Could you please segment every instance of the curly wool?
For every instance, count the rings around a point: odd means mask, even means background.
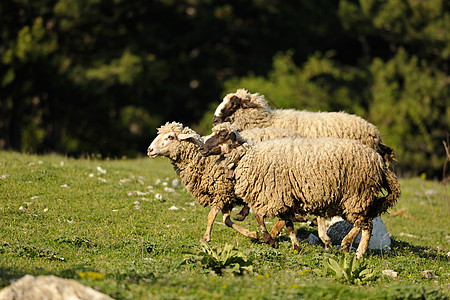
[[[258,105],[259,108],[239,109],[230,117],[230,121],[238,126],[240,130],[259,127],[265,127],[290,128],[298,131],[306,137],[314,138],[323,137],[333,137],[354,139],[374,149],[383,156],[388,167],[396,161],[392,149],[385,145],[377,128],[369,122],[358,116],[342,112],[318,112],[300,111],[292,109],[276,109],[272,110],[268,105],[263,95],[257,93],[251,94],[246,89],[238,89],[235,94],[228,94],[225,98],[231,97],[235,95],[243,99],[247,99]]]
[[[255,212],[264,216],[290,216],[294,213],[309,213],[324,217],[341,216],[351,223],[357,226],[368,217],[372,218],[384,212],[394,204],[400,193],[399,186],[394,174],[385,166],[381,157],[372,149],[354,140],[334,138],[326,138],[314,139],[283,139],[263,142],[236,148],[226,158],[235,160],[237,166],[235,170],[235,193],[245,201]],[[384,187],[392,194],[385,198],[377,197]],[[241,159],[236,161],[236,156]]]
[[[228,170],[224,162],[219,161],[216,156],[205,157],[200,154],[198,147],[203,144],[203,140],[195,131],[176,122],[172,122],[164,125],[158,128],[158,134],[164,134],[172,132],[179,134],[187,134],[191,133],[195,135],[194,143],[187,141],[180,141],[180,143],[176,148],[171,150],[170,158],[176,172],[185,186],[187,190],[196,200],[200,205],[205,206],[210,205],[221,209],[226,205],[236,205],[243,204],[242,200],[235,196],[233,182],[226,178],[226,174]],[[296,137],[301,136],[298,132],[291,130],[271,128],[265,129],[255,129],[245,130],[242,134],[244,137],[255,141],[260,141],[280,137]]]

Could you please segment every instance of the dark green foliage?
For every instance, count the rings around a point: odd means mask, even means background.
[[[376,273],[374,270],[368,267],[366,262],[362,259],[357,260],[355,253],[349,253],[345,252],[338,257],[331,255],[325,254],[323,262],[323,269],[315,272],[320,275],[325,277],[330,275],[341,281],[351,283],[349,284],[363,285],[375,280],[377,279]]]
[[[230,244],[226,244],[222,247],[218,246],[214,247],[204,242],[200,244],[200,249],[196,248],[186,254],[181,265],[185,265],[194,264],[204,269],[206,269],[220,275],[224,272],[226,273],[239,275],[245,272],[252,274],[253,272],[253,268],[249,259],[240,251]]]
[[[274,107],[320,110],[343,110],[361,115],[380,127],[384,138],[397,152],[399,159],[398,170],[406,175],[425,172],[430,176],[442,175],[443,151],[442,143],[449,129],[448,83],[450,54],[450,6],[448,1],[437,0],[427,1],[403,0],[376,1],[326,0],[291,1],[155,0],[148,1],[102,0],[69,1],[57,0],[11,1],[0,2],[0,149],[12,149],[37,153],[53,151],[71,155],[90,155],[94,153],[110,157],[143,155],[158,126],[167,121],[180,121],[207,133],[211,127],[211,112],[223,94],[243,87],[267,95]]]

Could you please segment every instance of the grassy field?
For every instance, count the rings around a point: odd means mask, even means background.
[[[449,262],[450,240],[450,186],[418,178],[400,180],[403,196],[390,213],[382,216],[392,238],[391,252],[368,251],[363,261],[378,274],[376,279],[363,286],[343,282],[332,276],[321,276],[310,270],[321,270],[325,253],[340,254],[337,250],[326,252],[321,245],[302,243],[303,251],[299,254],[293,252],[286,230],[281,232],[279,249],[273,249],[264,243],[251,241],[221,223],[221,215],[217,220],[213,229],[211,245],[222,249],[227,244],[234,245],[253,267],[253,272],[240,275],[225,272],[221,275],[201,268],[202,264],[181,264],[186,253],[199,248],[199,240],[204,233],[209,208],[200,207],[181,185],[173,187],[172,182],[177,177],[167,159],[97,160],[93,158],[77,160],[55,155],[45,156],[26,155],[12,152],[0,152],[0,289],[26,274],[38,275],[49,274],[74,279],[118,299],[307,299],[448,299],[450,295],[450,267]],[[295,224],[300,240],[311,233],[317,234],[317,228]],[[242,227],[258,229],[256,221],[251,216],[242,223]],[[426,278],[420,273],[425,270],[433,270],[438,277]],[[398,272],[395,278],[381,274],[388,269]]]

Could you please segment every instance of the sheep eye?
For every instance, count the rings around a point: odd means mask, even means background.
[[[166,138],[168,138],[168,140],[174,140],[174,136],[170,135]]]

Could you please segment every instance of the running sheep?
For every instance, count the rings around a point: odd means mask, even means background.
[[[293,226],[292,219],[295,213],[304,214],[311,214],[325,218],[340,216],[354,226],[341,242],[341,249],[347,252],[356,237],[362,230],[362,237],[357,250],[357,258],[362,258],[367,248],[373,226],[372,219],[384,212],[395,204],[400,195],[400,187],[394,173],[388,168],[380,155],[373,149],[355,140],[336,138],[315,138],[281,139],[256,143],[243,139],[236,127],[228,123],[213,127],[213,133],[205,142],[200,150],[203,155],[223,155],[227,165],[234,168],[234,193],[251,207],[256,216],[262,220],[269,215],[285,221],[294,249],[299,250],[300,247]]]
[[[344,112],[318,112],[300,111],[292,109],[276,109],[272,110],[269,106],[263,95],[257,93],[253,94],[244,89],[238,89],[237,92],[226,95],[215,111],[213,119],[213,126],[225,122],[233,123],[241,130],[260,127],[290,128],[298,131],[303,135],[310,138],[331,137],[354,139],[376,150],[383,158],[387,167],[390,168],[396,160],[392,149],[383,143],[380,133],[376,127],[359,116],[348,114]]]
[[[206,232],[200,241],[210,241],[212,228],[213,223],[219,211],[223,212],[223,220],[226,225],[233,228],[245,236],[255,239],[259,239],[258,233],[240,227],[232,222],[230,218],[231,211],[234,206],[245,204],[234,193],[233,185],[231,180],[227,178],[229,169],[214,157],[203,157],[199,152],[199,148],[203,143],[203,139],[195,131],[176,122],[172,122],[164,125],[158,128],[158,135],[152,142],[148,148],[147,153],[149,157],[154,158],[160,156],[169,158],[177,174],[188,191],[200,205],[204,206],[211,205],[211,210],[208,216],[208,222]],[[270,138],[291,137],[302,137],[297,131],[281,129],[268,128],[266,129],[248,130],[241,133],[248,138],[258,141]]]

